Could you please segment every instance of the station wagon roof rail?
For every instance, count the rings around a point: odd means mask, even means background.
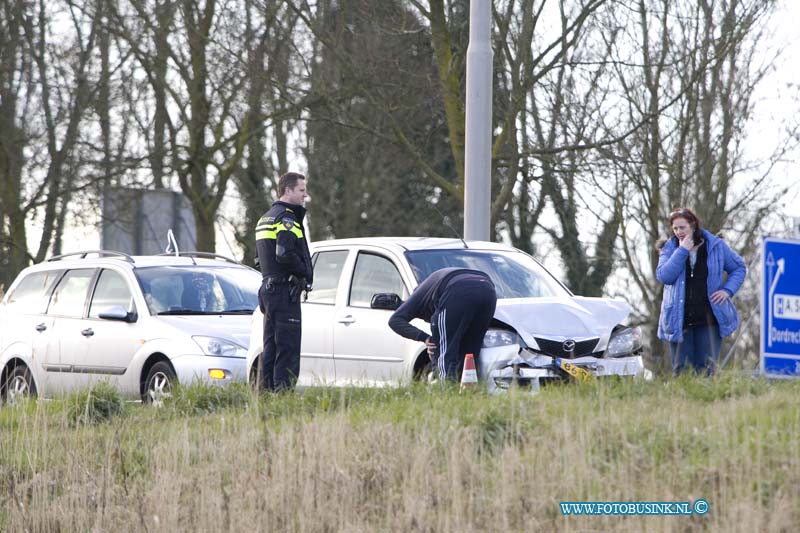
[[[54,256],[48,259],[49,262],[61,260],[70,257],[79,256],[78,259],[85,259],[90,254],[95,254],[101,257],[107,257],[119,258],[131,263],[136,263],[132,256],[122,252],[106,250],[89,250],[87,251],[73,252]]]
[[[238,265],[240,263],[229,257],[222,255],[214,253],[209,252],[191,251],[186,251],[182,252],[168,252],[159,254],[157,255],[164,256],[168,256],[196,258],[217,259],[221,260]]]

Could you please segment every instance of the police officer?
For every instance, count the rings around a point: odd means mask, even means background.
[[[431,273],[395,312],[389,320],[389,325],[395,332],[404,337],[426,343],[428,353],[441,380],[457,381],[461,375],[465,355],[470,352],[477,358],[486,332],[493,317],[497,300],[495,287],[488,275],[480,271],[462,268],[444,268]],[[431,323],[432,336],[410,324],[415,317]]]
[[[259,385],[262,390],[279,391],[293,388],[300,371],[301,315],[300,299],[302,290],[310,291],[312,282],[312,268],[308,244],[303,228],[303,221],[306,210],[303,205],[306,199],[306,178],[302,174],[290,172],[279,177],[278,190],[279,200],[274,202],[270,210],[261,217],[256,228],[256,246],[262,277],[262,283],[259,293],[259,303],[264,316],[263,350],[259,365]]]

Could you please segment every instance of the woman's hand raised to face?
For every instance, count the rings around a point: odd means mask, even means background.
[[[694,246],[693,236],[692,233],[688,233],[681,239],[680,240],[680,246],[690,251],[691,251]]]

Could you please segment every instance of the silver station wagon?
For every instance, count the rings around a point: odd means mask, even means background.
[[[0,400],[13,403],[23,396],[41,395],[50,396],[90,386],[99,381],[108,381],[126,396],[159,403],[176,382],[186,384],[196,380],[214,384],[225,384],[245,377],[245,360],[253,309],[257,307],[260,276],[256,271],[221,256],[196,252],[157,256],[131,256],[115,252],[91,251],[60,256],[23,270],[9,288],[0,305]]]
[[[379,385],[396,384],[428,375],[429,358],[423,344],[400,337],[387,326],[392,313],[429,274],[444,267],[465,267],[486,272],[495,283],[498,299],[495,315],[478,358],[479,375],[491,392],[515,385],[536,389],[543,383],[573,379],[592,379],[607,376],[649,377],[651,373],[644,367],[641,329],[624,325],[632,309],[626,302],[612,299],[575,296],[532,257],[512,247],[493,243],[431,238],[364,238],[358,239],[322,241],[311,244],[315,286],[302,304],[303,331],[299,385]],[[262,347],[262,314],[256,308],[247,362],[249,380],[255,381]],[[417,319],[413,324],[429,333],[429,325]]]

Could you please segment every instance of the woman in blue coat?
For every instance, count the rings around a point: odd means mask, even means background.
[[[669,344],[673,372],[677,377],[689,364],[698,372],[712,375],[719,357],[721,340],[735,331],[739,323],[738,315],[731,299],[745,279],[746,269],[744,261],[721,239],[704,230],[698,217],[689,208],[678,208],[669,215],[669,227],[674,235],[662,246],[656,273],[657,279],[664,284],[664,290],[657,336]]]

